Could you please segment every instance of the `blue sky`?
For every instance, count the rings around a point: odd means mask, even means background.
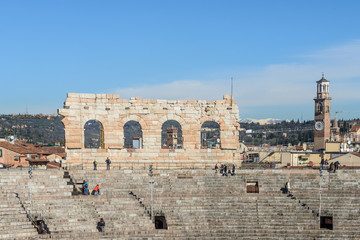
[[[215,100],[230,92],[230,77],[234,78],[234,97],[239,107],[241,118],[267,118],[290,119],[313,119],[313,99],[316,93],[316,83],[323,71],[330,82],[330,93],[332,97],[332,112],[342,111],[338,118],[360,118],[359,104],[360,74],[360,19],[359,15],[360,1],[305,1],[239,1],[215,1],[207,0],[177,1],[141,0],[123,1],[44,1],[20,1],[0,1],[0,79],[3,90],[0,96],[0,113],[35,113],[54,113],[62,106],[68,92],[95,93],[119,93],[121,98],[138,97],[160,99],[196,99]]]

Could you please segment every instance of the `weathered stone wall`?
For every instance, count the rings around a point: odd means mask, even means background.
[[[121,99],[116,94],[90,94],[68,93],[64,108],[58,110],[59,114],[64,117],[62,121],[65,128],[65,140],[68,163],[74,163],[91,164],[95,158],[102,163],[109,156],[113,162],[146,163],[171,163],[202,162],[206,163],[223,162],[240,162],[241,157],[238,140],[239,121],[239,111],[235,102],[230,95],[225,95],[223,100],[212,101],[160,100],[133,98],[129,100]],[[180,123],[182,129],[183,143],[183,149],[161,149],[161,128],[163,123],[168,120],[175,120]],[[84,148],[84,124],[90,120],[97,120],[103,124],[105,149],[90,149]],[[213,121],[219,123],[220,129],[221,148],[217,149],[201,149],[201,125],[206,121]],[[124,149],[124,128],[125,123],[132,120],[137,122],[141,125],[143,136],[143,149]]]

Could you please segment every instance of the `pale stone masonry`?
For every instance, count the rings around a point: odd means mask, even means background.
[[[209,165],[219,162],[231,162],[239,164],[242,158],[239,147],[238,137],[239,125],[239,112],[236,102],[232,100],[230,95],[224,95],[223,100],[209,101],[200,100],[196,101],[191,100],[161,100],[134,98],[128,100],[122,99],[116,94],[91,94],[69,93],[63,107],[57,111],[64,117],[62,121],[65,129],[65,141],[68,164],[90,164],[96,159],[101,162],[109,156],[113,163],[132,164],[142,164],[146,165],[152,163],[180,166],[195,164]],[[161,149],[161,138],[162,124],[168,120],[176,120],[182,127],[183,149]],[[84,125],[90,120],[96,120],[102,123],[104,131],[104,149],[89,149],[84,147]],[[219,124],[221,148],[205,149],[201,148],[201,125],[207,121],[213,121]],[[143,137],[142,149],[124,149],[124,125],[129,121],[136,121],[141,125]]]

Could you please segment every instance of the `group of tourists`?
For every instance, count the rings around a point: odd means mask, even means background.
[[[338,170],[340,166],[339,160],[338,162],[337,160],[334,164],[333,161],[330,165],[328,170],[329,172],[333,171],[335,174],[336,170]]]
[[[338,161],[329,163],[331,164],[329,165],[327,160],[322,159],[320,163],[320,167],[322,171],[322,169],[327,170],[330,172],[334,172],[335,174],[336,170],[338,170],[340,166],[340,162]]]
[[[87,182],[87,181],[84,180],[82,187],[82,191],[84,195],[89,195],[89,186]],[[98,184],[97,184],[91,193],[91,195],[99,195],[100,193],[100,189]]]
[[[107,165],[107,170],[110,170],[111,159],[110,161],[109,157],[107,157],[107,159],[105,161]],[[97,166],[98,164],[97,160],[94,160],[93,163],[94,166],[94,170],[97,170]]]
[[[234,176],[235,174],[235,166],[233,163],[232,168],[232,169],[225,164],[221,164],[219,168],[218,164],[218,162],[215,166],[215,173],[218,173],[219,170],[219,173],[223,176]]]

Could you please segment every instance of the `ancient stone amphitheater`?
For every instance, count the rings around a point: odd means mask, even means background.
[[[0,170],[1,204],[0,239],[360,239],[359,221],[360,195],[359,182],[360,170],[352,169],[341,169],[335,173],[324,172],[320,180],[319,170],[307,169],[236,169],[236,176],[222,176],[209,168],[195,169],[153,168],[153,177],[149,177],[149,168],[125,168],[106,170],[33,170],[31,180],[27,169]],[[96,184],[100,184],[101,196],[84,196],[79,191],[82,180],[87,180],[91,190]],[[33,223],[40,219],[46,223],[49,233],[39,235]],[[100,217],[106,221],[105,232],[98,232],[96,227]],[[284,194],[280,190],[287,181],[291,184],[291,195]],[[153,199],[151,202],[150,184],[153,180]],[[153,220],[150,216],[153,211]]]

